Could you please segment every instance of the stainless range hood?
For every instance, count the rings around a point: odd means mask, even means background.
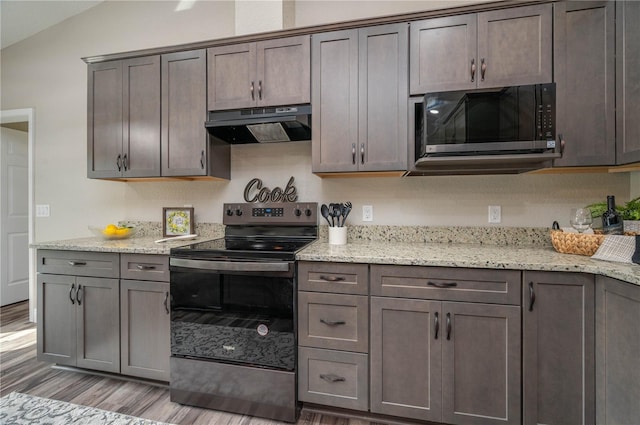
[[[311,105],[296,105],[290,106],[246,109],[223,111],[210,111],[205,126],[211,135],[230,144],[265,143],[311,140]]]

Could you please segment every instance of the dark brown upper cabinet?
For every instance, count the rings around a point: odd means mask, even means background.
[[[90,64],[88,70],[88,178],[123,178],[152,177],[160,175],[160,55],[118,61]]]
[[[638,25],[640,21],[640,3],[631,1],[616,1],[615,5],[616,9],[616,43],[617,48],[616,63],[617,74],[616,81],[617,113],[617,143],[616,148],[617,164],[626,164],[640,161],[640,31]]]
[[[604,1],[592,2],[574,1],[556,3],[554,13],[554,79],[556,83],[556,136],[565,144],[563,157],[554,161],[554,166],[589,166],[616,165],[615,96],[615,3]]]
[[[552,4],[543,4],[412,22],[410,32],[410,94],[417,95],[431,92],[552,82]]]
[[[300,36],[208,48],[208,110],[214,110],[300,104],[310,103],[310,35]]]
[[[402,23],[317,34],[312,37],[312,97],[313,101],[312,154],[313,173],[344,173],[370,171],[386,171],[407,170],[407,157],[408,41],[408,24]]]

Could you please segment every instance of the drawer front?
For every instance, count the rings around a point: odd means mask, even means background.
[[[517,270],[503,270],[452,268],[412,266],[371,265],[371,294],[378,296],[443,300],[452,301],[476,302],[520,305],[521,281],[521,272]]]
[[[305,291],[339,293],[363,295],[368,295],[368,264],[339,263],[317,262],[299,262],[298,267],[298,289]]]
[[[361,352],[366,353],[368,349],[368,297],[351,295],[300,292],[298,296],[299,308],[299,345],[304,346]]]
[[[169,282],[169,256],[164,255],[144,254],[121,254],[120,265],[121,269],[120,273],[121,279],[142,280],[165,282]]]
[[[368,407],[368,356],[365,354],[300,347],[299,352],[298,398],[302,401],[336,407],[367,411]]]
[[[119,262],[120,258],[118,253],[93,252],[85,251],[43,250],[38,250],[37,255],[37,272],[43,273],[95,277],[119,278],[120,270]]]

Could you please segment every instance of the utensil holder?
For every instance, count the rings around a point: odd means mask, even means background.
[[[345,245],[347,242],[347,227],[329,227],[329,244],[336,245]]]

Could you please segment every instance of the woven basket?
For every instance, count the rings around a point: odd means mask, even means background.
[[[573,254],[591,256],[595,253],[605,238],[605,235],[595,234],[585,234],[564,232],[561,230],[551,230],[551,238],[553,246],[559,253]]]

